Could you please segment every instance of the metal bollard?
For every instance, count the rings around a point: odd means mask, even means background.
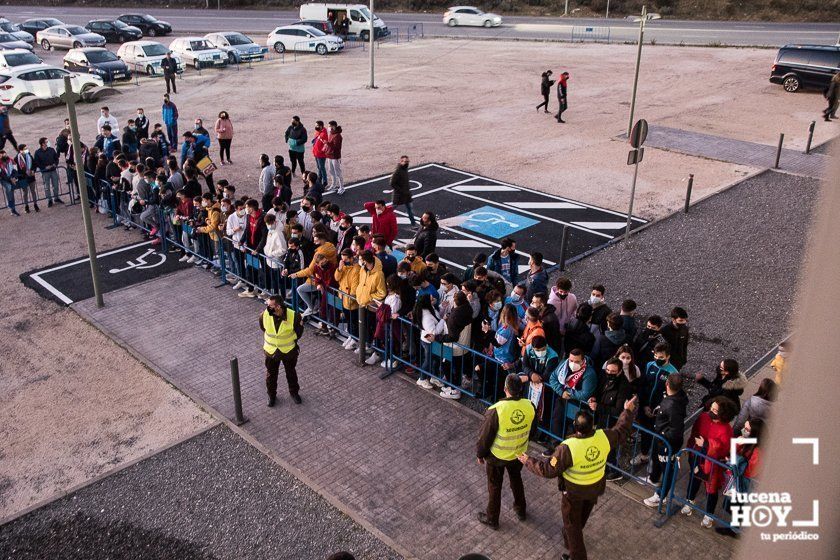
[[[809,128],[809,133],[806,145],[805,152],[804,152],[807,156],[810,152],[811,146],[816,123],[816,121],[811,121]]]
[[[239,373],[238,358],[234,357],[230,361],[231,376],[235,411],[235,422],[238,426],[242,425],[248,421],[243,415],[241,394]]]
[[[773,168],[778,170],[779,166],[780,160],[783,144],[784,138],[784,133],[780,133],[776,156],[775,161]]]
[[[365,350],[367,342],[367,308],[364,306],[360,306],[359,311],[359,337],[358,341],[359,353],[359,364],[362,368],[365,366],[366,354]]]
[[[560,247],[560,255],[559,270],[564,272],[566,263],[566,254],[567,244],[569,232],[569,226],[564,224],[561,236]]]
[[[687,214],[689,211],[690,201],[693,185],[694,175],[690,174],[687,187],[684,211]]]

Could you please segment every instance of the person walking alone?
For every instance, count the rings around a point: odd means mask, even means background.
[[[280,296],[271,296],[268,300],[267,309],[260,315],[260,328],[264,334],[264,342],[263,349],[265,354],[266,378],[266,386],[269,398],[268,407],[275,407],[279,367],[282,362],[284,368],[291,398],[297,404],[301,404],[302,400],[299,394],[299,383],[296,370],[299,353],[298,339],[303,335],[303,325],[299,314],[292,310],[286,308]]]
[[[163,71],[167,90],[165,94],[170,94],[170,86],[171,88],[171,93],[177,93],[176,83],[175,79],[178,68],[176,60],[172,58],[170,50],[161,62],[161,68]]]
[[[162,119],[165,124],[171,152],[177,151],[178,143],[178,118],[179,116],[177,107],[171,100],[168,93],[163,96],[162,113]]]
[[[0,105],[0,150],[4,149],[7,141],[9,141],[17,152],[18,148],[18,144],[14,136],[11,128],[10,119],[8,112],[8,107],[4,105]]]
[[[215,124],[214,129],[216,133],[220,148],[220,159],[222,165],[232,164],[230,157],[230,149],[233,137],[234,131],[232,122],[227,111],[221,111]],[[227,161],[224,159],[227,155]]]
[[[557,82],[557,94],[559,106],[556,118],[558,123],[566,123],[562,118],[562,114],[567,108],[567,82],[569,78],[569,72],[563,72],[560,78]]]
[[[398,164],[390,179],[390,187],[392,190],[392,206],[395,208],[401,205],[405,205],[408,218],[412,227],[416,226],[416,220],[413,214],[411,203],[412,199],[408,170],[409,166],[409,157],[406,155],[402,155]]]
[[[587,560],[587,554],[583,538],[583,530],[594,507],[606,488],[605,475],[608,454],[628,437],[634,420],[638,397],[634,397],[624,403],[624,410],[613,428],[595,430],[592,415],[584,410],[577,411],[574,421],[574,434],[559,444],[550,458],[539,459],[530,457],[524,452],[517,457],[532,473],[545,478],[557,478],[561,496],[562,529],[565,546],[569,552],[561,554],[562,560]]]
[[[285,130],[285,140],[288,146],[292,176],[294,175],[298,165],[302,174],[306,171],[304,160],[304,153],[306,148],[307,138],[307,133],[298,116],[293,116],[290,126]]]
[[[837,118],[836,114],[838,103],[840,100],[840,71],[832,77],[825,95],[828,104],[827,108],[823,111],[824,120],[829,123],[832,118]]]
[[[537,105],[535,109],[539,112],[540,107],[544,107],[544,113],[549,113],[548,107],[551,88],[554,85],[555,81],[550,79],[552,73],[551,69],[546,71],[541,74],[541,94],[543,98],[543,102]]]
[[[517,461],[517,457],[526,453],[535,415],[535,408],[529,399],[522,396],[522,383],[518,375],[511,373],[505,378],[504,387],[505,397],[490,407],[485,414],[476,448],[477,463],[486,467],[487,482],[489,495],[487,509],[478,513],[478,521],[494,530],[498,530],[502,485],[505,471],[507,471],[514,500],[514,509],[520,522],[526,520],[526,500],[521,475],[522,463]]]

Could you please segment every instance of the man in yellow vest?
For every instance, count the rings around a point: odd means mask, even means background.
[[[520,522],[526,520],[526,502],[521,475],[522,464],[516,460],[518,456],[525,454],[534,424],[535,410],[530,400],[521,396],[522,384],[517,374],[510,374],[505,378],[504,391],[506,396],[488,409],[481,428],[476,450],[478,465],[485,465],[489,496],[487,509],[478,513],[478,522],[498,530],[501,499],[501,493],[505,470],[507,470],[514,499],[514,509]]]
[[[624,409],[613,429],[594,429],[593,417],[587,410],[579,410],[574,419],[574,434],[559,444],[550,458],[535,458],[523,453],[518,458],[529,470],[541,477],[550,478],[558,477],[559,488],[561,492],[561,507],[564,543],[569,552],[561,555],[562,560],[587,560],[587,555],[583,537],[583,529],[600,495],[604,493],[606,485],[605,476],[606,463],[610,450],[626,440],[634,421],[638,398],[634,397],[625,402]]]
[[[260,316],[260,327],[264,334],[264,345],[266,373],[266,385],[269,398],[268,407],[274,407],[276,400],[277,384],[280,364],[283,364],[292,400],[297,404],[303,403],[299,394],[299,384],[296,369],[299,352],[297,341],[303,334],[303,325],[300,315],[294,311],[286,308],[280,297],[276,296],[270,296],[266,310]]]

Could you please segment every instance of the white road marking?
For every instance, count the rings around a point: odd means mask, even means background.
[[[626,222],[571,222],[579,226],[591,229],[604,230],[614,230],[626,228]]]
[[[518,188],[511,187],[503,185],[462,185],[453,189],[454,190],[460,192],[519,192]]]
[[[566,202],[503,202],[503,204],[516,208],[527,209],[583,209],[584,207],[580,205]]]

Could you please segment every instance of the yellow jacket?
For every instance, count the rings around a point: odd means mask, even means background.
[[[199,232],[208,234],[211,240],[216,241],[218,240],[219,225],[221,221],[221,208],[218,202],[208,209],[208,215],[205,221],[206,226],[197,228]]]
[[[342,303],[344,308],[348,310],[355,310],[359,307],[355,299],[355,295],[359,284],[360,272],[361,267],[355,263],[351,265],[336,269],[334,276],[338,283],[338,289],[344,294],[350,295],[342,295]]]
[[[410,262],[411,269],[414,274],[419,275],[425,271],[427,267],[424,261],[421,257],[417,256],[414,260]],[[404,261],[408,262],[405,258]]]
[[[318,246],[314,253],[309,266],[295,273],[290,275],[290,277],[297,278],[308,278],[307,283],[312,283],[311,278],[314,273],[315,256],[321,254],[325,256],[334,266],[337,262],[337,252],[335,246],[331,243],[325,241],[322,245]]]
[[[385,280],[380,259],[375,259],[374,268],[369,271],[364,267],[360,267],[359,279],[356,291],[356,298],[359,306],[366,306],[373,300],[382,300],[386,297],[385,284]]]
[[[770,367],[776,372],[774,381],[775,381],[777,385],[781,386],[787,374],[787,368],[786,359],[781,356],[778,353],[774,358],[770,364]]]

